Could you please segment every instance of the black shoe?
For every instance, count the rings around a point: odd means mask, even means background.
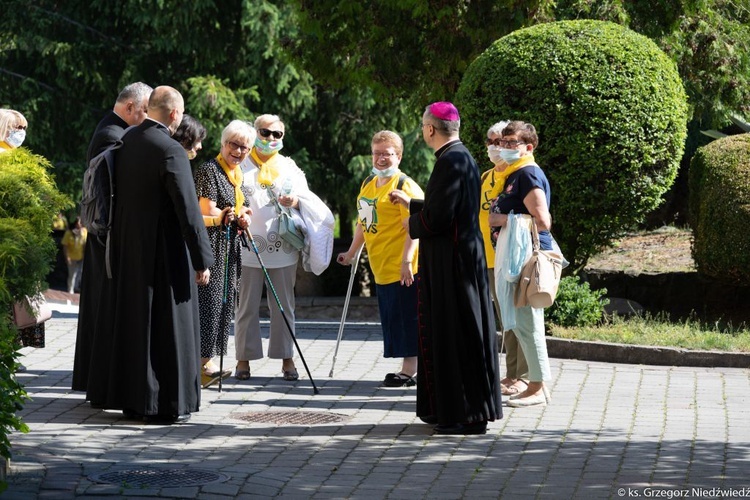
[[[144,420],[144,416],[141,414],[132,410],[128,409],[124,409],[122,410],[123,418],[124,418],[128,420]],[[93,403],[92,406],[93,408]],[[102,407],[103,409],[103,404]]]
[[[176,415],[148,415],[143,418],[146,423],[167,425],[185,423],[189,421],[192,416],[188,413],[184,414]]]
[[[474,435],[485,434],[487,425],[486,420],[485,422],[469,423],[441,424],[436,425],[434,429],[435,434],[446,435]]]
[[[27,367],[25,365],[18,363],[16,369],[16,373],[23,373],[27,371]]]
[[[429,416],[419,416],[420,420],[423,422],[427,424],[431,424],[432,425],[437,424],[438,420],[436,416],[432,415],[427,415]]]
[[[409,376],[402,373],[396,374],[387,374],[382,384],[383,386],[388,387],[411,387],[416,385],[416,380],[413,376]]]

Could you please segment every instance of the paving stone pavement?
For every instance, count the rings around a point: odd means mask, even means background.
[[[298,357],[299,382],[282,381],[279,359],[251,362],[253,377],[247,381],[226,380],[221,393],[214,387],[203,390],[201,410],[187,423],[178,425],[150,425],[124,419],[120,412],[92,409],[78,392],[70,391],[76,328],[76,314],[57,314],[47,324],[47,348],[22,350],[28,371],[18,375],[32,399],[21,413],[31,432],[11,435],[13,455],[4,499],[131,498],[314,498],[412,499],[505,498],[605,499],[614,498],[750,498],[750,370],[735,368],[701,368],[631,365],[552,358],[551,402],[546,408],[504,408],[504,419],[490,423],[486,436],[438,436],[415,416],[415,390],[379,387],[384,374],[397,368],[396,362],[382,358],[382,339],[378,323],[348,323],[340,346],[333,378],[329,377],[339,322],[298,321],[298,340],[320,393],[315,395]],[[206,471],[220,480],[200,486],[185,484],[145,487],[128,483],[105,484],[95,481],[97,475],[132,472],[155,473],[166,470],[190,475]],[[304,417],[341,416],[343,421],[313,425],[250,423],[238,417],[253,413],[264,417],[281,410]],[[226,365],[233,366],[233,337]]]

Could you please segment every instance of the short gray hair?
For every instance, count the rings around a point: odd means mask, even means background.
[[[116,102],[124,104],[128,102],[140,103],[148,99],[153,91],[153,88],[142,82],[136,82],[126,85],[120,92],[117,98]]]
[[[248,122],[240,120],[233,120],[226,126],[222,132],[221,139],[221,144],[223,145],[234,139],[240,139],[247,143],[250,148],[255,143],[256,135],[256,131]]]
[[[278,122],[285,126],[284,122],[278,115],[272,114],[263,114],[256,117],[253,126],[255,127],[256,131],[261,123],[274,123]]]
[[[508,120],[503,120],[505,121],[500,121],[494,124],[488,129],[487,134],[487,138],[489,138],[493,135],[501,136],[502,130],[511,122]]]

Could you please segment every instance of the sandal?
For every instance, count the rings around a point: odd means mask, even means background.
[[[296,369],[297,368],[294,368],[290,370],[283,370],[283,379],[286,381],[296,381],[299,379],[299,375]]]
[[[383,386],[388,387],[411,387],[416,385],[416,379],[412,376],[407,375],[403,373],[393,374],[395,373],[390,373],[386,375],[386,376],[382,384]]]
[[[514,386],[515,385],[508,386],[501,384],[501,395],[506,396],[512,396],[520,393],[521,392],[518,387]]]
[[[236,370],[234,374],[234,377],[239,380],[246,380],[250,379],[251,375],[251,374],[250,370]]]

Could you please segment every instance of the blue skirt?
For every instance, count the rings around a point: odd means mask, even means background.
[[[416,274],[414,282],[410,287],[403,286],[398,282],[386,285],[376,284],[376,290],[382,327],[384,343],[384,358],[400,358],[417,356],[418,350],[418,319]]]

